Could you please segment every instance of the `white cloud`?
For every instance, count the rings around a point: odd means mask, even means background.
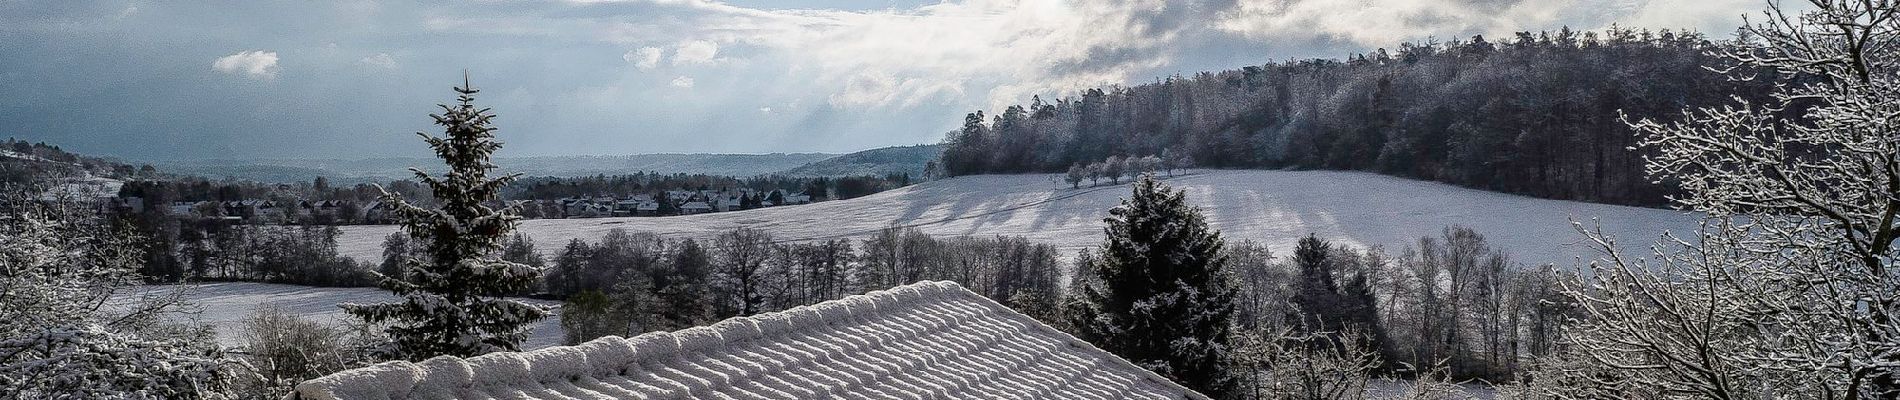
[[[704,64],[715,62],[719,47],[716,43],[706,40],[690,40],[681,43],[675,50],[673,62],[675,65]]]
[[[690,88],[694,86],[695,82],[693,78],[685,76],[680,76],[675,78],[671,82],[671,86],[682,88]]]
[[[397,61],[393,57],[386,53],[378,53],[359,60],[360,64],[387,69],[394,69],[398,67]]]
[[[1762,6],[1761,0],[1649,0],[1634,8],[1634,12],[1619,22],[1626,26],[1689,28],[1700,28],[1704,34],[1715,35],[1727,34],[1732,31],[1721,28],[1733,28],[1740,25],[1741,15],[1757,13]],[[1792,9],[1806,8],[1804,4],[1795,4],[1788,6]]]
[[[1026,101],[1030,95],[1070,95],[1083,88],[1138,83],[1166,74],[1238,67],[1240,63],[1309,56],[1333,57],[1432,38],[1442,40],[1478,34],[1499,38],[1520,30],[1599,29],[1615,24],[1648,28],[1693,28],[1720,36],[1754,0],[1074,0],[1070,1],[950,0],[915,8],[856,11],[837,10],[751,9],[715,1],[597,2],[604,16],[565,19],[544,17],[450,18],[432,23],[435,29],[483,29],[528,37],[572,35],[611,44],[670,42],[670,61],[659,47],[641,48],[622,56],[636,67],[661,64],[734,66],[734,73],[801,84],[784,92],[817,95],[835,107],[859,109],[943,104],[990,109]],[[730,62],[741,58],[760,61],[750,68]]]
[[[773,108],[768,106],[764,106],[757,109],[763,114],[770,114],[773,112]]]
[[[622,58],[626,61],[633,64],[637,68],[641,70],[650,70],[656,67],[661,60],[663,50],[656,47],[645,47],[626,52]]]
[[[1518,31],[1553,31],[1566,26],[1576,29],[1591,30],[1606,28],[1613,24],[1652,29],[1692,29],[1719,36],[1740,24],[1743,12],[1760,8],[1760,0],[1363,0],[1350,2],[1315,0],[1239,0],[1233,9],[1223,12],[1211,24],[1218,30],[1255,40],[1272,41],[1277,39],[1319,36],[1368,47],[1391,47],[1399,43],[1435,37],[1440,39],[1480,34],[1504,38]]]
[[[277,52],[258,50],[254,51],[242,51],[238,53],[218,58],[213,62],[212,69],[227,73],[240,74],[256,79],[273,79],[277,76],[279,58]]]
[[[1126,1],[1022,2],[999,0],[971,0],[936,4],[910,12],[875,12],[843,16],[812,38],[788,44],[822,75],[819,81],[835,85],[829,102],[838,107],[906,107],[937,102],[968,103],[987,108],[1023,101],[1031,94],[1070,93],[1081,88],[1133,81],[1136,73],[1167,64],[1173,58],[1167,51],[1179,27],[1149,23],[1174,7],[1190,8],[1195,6],[1163,0]]]

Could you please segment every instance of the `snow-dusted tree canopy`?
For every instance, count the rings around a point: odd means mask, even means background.
[[[385,276],[379,285],[403,297],[400,302],[373,304],[343,304],[344,310],[372,324],[387,324],[392,346],[389,356],[417,360],[440,355],[471,356],[497,351],[514,351],[525,338],[527,325],[546,316],[548,309],[501,297],[531,287],[541,273],[538,268],[494,257],[520,217],[488,207],[503,186],[517,178],[512,175],[489,178],[488,173],[496,167],[489,158],[502,145],[494,139],[490,110],[474,108],[474,96],[478,91],[465,83],[457,91],[459,105],[441,105],[443,113],[431,115],[446,132],[441,138],[418,132],[450,169],[439,178],[413,168],[416,178],[431,189],[440,206],[431,210],[408,203],[401,195],[386,193],[383,200],[392,206],[407,233],[423,247],[424,257],[408,257],[402,264],[400,277]]]
[[[0,197],[0,314],[7,322],[0,325],[0,399],[217,398],[231,389],[234,361],[203,335],[158,324],[158,314],[177,304],[173,296],[152,296],[130,304],[107,305],[114,293],[139,281],[136,271],[140,256],[130,238],[120,232],[105,229],[82,210],[71,210],[58,205],[46,205],[30,195]]]
[[[1765,20],[1745,28],[1741,45],[1725,55],[1733,63],[1718,69],[1736,79],[1781,79],[1773,102],[1692,110],[1679,122],[1635,121],[1632,125],[1649,136],[1640,144],[1655,150],[1647,165],[1654,177],[1680,182],[1686,193],[1674,201],[1710,216],[1695,238],[1666,240],[1647,263],[1611,251],[1608,259],[1594,265],[1596,278],[1591,285],[1571,288],[1586,316],[1570,337],[1584,358],[1553,373],[1551,378],[1598,391],[1568,393],[1572,396],[1741,398],[1892,398],[1900,395],[1900,274],[1894,270],[1895,244],[1900,234],[1900,78],[1900,4],[1882,0],[1810,0],[1796,8],[1772,1]],[[1609,237],[1591,235],[1604,250],[1614,249]]]
[[[1031,98],[1029,103],[967,114],[963,128],[948,133],[943,141],[942,172],[951,176],[992,173],[1061,172],[1073,164],[1102,164],[1107,157],[1158,155],[1176,162],[1191,161],[1214,168],[1281,168],[1358,170],[1540,197],[1638,205],[1661,205],[1674,187],[1643,179],[1643,153],[1632,148],[1634,132],[1613,117],[1618,109],[1638,117],[1673,117],[1682,108],[1722,104],[1732,95],[1762,100],[1772,86],[1758,82],[1730,81],[1701,68],[1719,59],[1708,53],[1722,46],[1692,32],[1611,27],[1594,31],[1561,30],[1463,37],[1449,31],[1437,32],[1439,40],[1401,43],[1344,59],[1301,59],[1167,77],[1146,84],[1080,90],[1072,96]],[[1685,10],[1708,8],[1710,1],[1672,2]],[[1409,1],[1377,4],[1423,4]]]

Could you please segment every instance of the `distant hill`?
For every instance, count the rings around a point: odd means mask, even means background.
[[[149,167],[141,168],[105,158],[85,156],[66,151],[55,145],[8,139],[0,144],[0,185],[26,184],[33,185],[47,185],[48,196],[68,199],[111,197],[116,194],[125,180],[156,177],[161,176]]]
[[[574,156],[500,157],[495,160],[503,172],[520,173],[529,176],[550,176],[563,177],[623,174],[642,171],[737,176],[754,176],[782,171],[837,156],[825,153],[773,153],[769,154],[648,154],[617,156]],[[376,158],[370,159],[257,159],[179,161],[159,165],[167,172],[202,176],[215,179],[228,177],[263,182],[303,182],[320,175],[339,183],[410,178],[407,168],[417,165],[431,172],[441,167],[440,161],[430,158]]]
[[[1029,104],[996,108],[992,119],[977,118],[946,137],[942,165],[945,175],[1039,172],[1059,174],[1078,164],[1102,162],[1113,156],[1184,155],[1199,166],[1219,168],[1357,170],[1546,198],[1644,206],[1665,206],[1676,185],[1647,176],[1642,133],[1623,121],[1678,121],[1684,109],[1732,104],[1738,99],[1754,104],[1768,102],[1773,79],[1739,80],[1708,71],[1705,66],[1726,64],[1720,54],[1737,50],[1727,40],[1711,41],[1696,33],[1611,28],[1599,31],[1522,32],[1506,40],[1473,39],[1402,45],[1344,59],[1284,60],[1230,70],[1177,75],[1145,84],[1078,90],[1077,96],[1033,99]],[[948,121],[964,113],[942,116]]]
[[[901,146],[872,149],[838,156],[814,162],[781,172],[780,175],[797,176],[836,176],[885,175],[897,173],[906,173],[914,177],[921,177],[928,163],[938,158],[942,153],[942,145],[926,145]]]

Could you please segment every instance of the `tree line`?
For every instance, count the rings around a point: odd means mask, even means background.
[[[989,173],[1060,172],[1114,156],[1137,157],[1176,152],[1202,166],[1218,168],[1282,168],[1360,170],[1540,197],[1635,205],[1662,205],[1674,184],[1653,182],[1643,174],[1644,150],[1632,149],[1640,135],[1620,120],[1677,116],[1686,108],[1726,102],[1731,96],[1764,100],[1773,85],[1761,80],[1732,80],[1704,68],[1724,64],[1716,52],[1734,45],[1713,42],[1696,33],[1615,28],[1583,32],[1568,30],[1520,34],[1495,43],[1479,35],[1468,40],[1403,44],[1395,51],[1380,50],[1344,60],[1320,59],[1290,61],[1163,79],[1149,84],[1089,90],[1047,103],[1040,96],[987,117],[981,110],[967,115],[962,128],[946,134],[940,168],[950,176]]]
[[[1449,390],[1448,381],[1477,379],[1497,383],[1518,381],[1534,361],[1555,354],[1564,346],[1559,333],[1577,313],[1575,303],[1562,293],[1577,276],[1549,266],[1529,268],[1511,263],[1509,254],[1489,246],[1483,235],[1458,225],[1445,228],[1439,235],[1422,237],[1393,256],[1380,247],[1357,249],[1313,235],[1298,240],[1287,258],[1251,241],[1230,242],[1208,227],[1198,208],[1186,203],[1184,194],[1148,177],[1137,180],[1131,196],[1109,212],[1103,245],[1077,255],[1058,317],[1046,320],[1128,360],[1216,398],[1362,398],[1374,377],[1415,378],[1425,393]]]
[[[1506,382],[1514,380],[1529,362],[1551,354],[1560,346],[1558,333],[1566,318],[1575,317],[1575,305],[1561,295],[1562,283],[1575,274],[1549,265],[1531,267],[1513,263],[1507,253],[1491,247],[1482,234],[1461,226],[1450,226],[1435,236],[1422,237],[1393,255],[1381,247],[1356,248],[1312,235],[1298,241],[1289,256],[1279,256],[1260,244],[1244,241],[1227,248],[1226,258],[1238,292],[1236,325],[1257,335],[1289,334],[1297,336],[1323,335],[1327,341],[1350,340],[1376,357],[1370,372],[1399,377],[1435,373],[1451,378]]]
[[[781,242],[765,231],[745,227],[726,232],[709,240],[669,239],[653,233],[612,230],[592,243],[575,239],[555,255],[544,279],[546,294],[567,300],[561,316],[570,345],[609,335],[628,336],[650,331],[673,330],[712,323],[726,318],[776,311],[925,280],[951,280],[1027,314],[1051,318],[1060,292],[1059,282],[1062,266],[1053,247],[1013,237],[974,237],[934,238],[914,228],[890,227],[860,241],[841,239],[804,243]]]
[[[552,200],[574,197],[608,196],[638,194],[658,194],[670,190],[716,190],[746,188],[760,192],[783,191],[811,195],[813,201],[832,199],[849,199],[913,184],[913,178],[907,174],[901,173],[882,176],[869,175],[834,177],[800,177],[773,175],[746,177],[676,173],[637,172],[631,174],[601,175],[578,177],[531,177],[521,179],[520,184],[505,189],[501,198],[513,200]]]

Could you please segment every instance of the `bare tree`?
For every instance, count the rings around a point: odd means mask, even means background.
[[[714,240],[713,283],[715,313],[717,317],[743,316],[756,314],[765,310],[770,275],[766,270],[772,250],[772,236],[764,231],[748,228],[741,228],[720,235]]]

